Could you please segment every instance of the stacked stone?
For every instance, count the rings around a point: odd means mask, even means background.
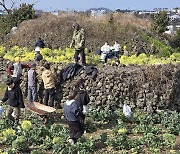
[[[87,90],[90,96],[90,105],[95,107],[100,106],[107,108],[122,108],[123,104],[127,104],[134,108],[138,108],[143,109],[148,112],[153,112],[158,109],[169,109],[176,110],[180,111],[180,64],[174,65],[168,64],[166,65],[138,66],[131,66],[127,67],[121,66],[103,66],[99,65],[98,68],[99,73],[96,81],[92,80],[91,77],[86,75],[82,73],[69,80],[65,81],[60,81],[57,75],[55,107],[58,107],[64,103],[67,100],[69,92],[74,89],[74,83],[81,77],[85,79],[86,90]],[[43,83],[41,77],[42,72],[44,63],[40,63],[37,68],[38,76],[38,91],[39,101],[42,102],[43,96]],[[21,85],[24,93],[27,93],[27,77],[27,71],[23,73],[24,79]],[[59,73],[66,64],[52,64],[51,67],[55,72]],[[3,59],[0,63],[2,67],[0,73],[6,75],[7,65],[5,66]],[[3,77],[2,74],[0,80],[4,80],[4,77],[7,77],[7,75]]]

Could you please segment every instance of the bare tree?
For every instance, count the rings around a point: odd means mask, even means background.
[[[11,4],[10,8],[7,8],[7,5],[5,4],[5,0],[0,0],[0,6],[2,6],[8,14],[10,14],[12,9],[13,9],[14,5],[18,2],[14,0],[11,0]]]

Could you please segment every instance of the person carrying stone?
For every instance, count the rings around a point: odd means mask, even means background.
[[[85,66],[86,65],[85,50],[84,52],[85,46],[85,32],[83,28],[82,29],[78,23],[74,23],[76,24],[73,24],[73,28],[74,30],[71,45],[70,43],[70,48],[74,47],[75,49],[75,55],[74,53],[75,62],[78,63],[79,59],[79,53],[81,58],[82,64],[83,65]]]
[[[75,91],[77,92],[76,101],[78,105],[78,107],[79,107],[82,114],[80,114],[79,119],[80,117],[80,121],[83,127],[84,127],[84,125],[85,117],[88,111],[88,106],[87,106],[90,101],[89,95],[88,94],[86,90],[85,91],[85,87],[84,82],[86,81],[82,78],[78,80],[75,84]]]
[[[6,116],[11,120],[12,120],[14,126],[16,126],[18,124],[21,110],[20,108],[24,108],[25,107],[24,105],[23,98],[21,94],[21,91],[19,86],[15,86],[15,84],[14,84],[12,79],[8,79],[6,82],[7,87],[6,91],[2,100],[0,100],[0,104],[4,103],[4,102],[8,101],[8,107],[6,111]],[[13,111],[14,113],[14,118],[12,115]]]
[[[83,135],[84,131],[84,128],[81,123],[79,119],[79,117],[81,114],[81,110],[79,108],[77,103],[75,99],[77,94],[77,92],[75,91],[71,91],[69,95],[69,99],[64,104],[64,115],[67,121],[69,128],[70,139],[68,140],[71,144],[75,144],[79,138]]]
[[[37,64],[33,63],[31,64],[31,68],[28,72],[28,99],[29,103],[36,102],[37,100],[37,76],[36,69],[36,65]]]
[[[42,78],[44,85],[44,102],[43,100],[44,105],[48,105],[52,107],[54,106],[55,92],[55,85],[56,77],[55,73],[53,73],[50,69],[50,64],[48,63],[46,63],[44,67],[45,69],[42,74]],[[50,101],[48,100],[50,99]],[[49,101],[49,104],[48,102]]]

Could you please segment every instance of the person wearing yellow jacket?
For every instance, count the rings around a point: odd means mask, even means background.
[[[85,32],[83,28],[82,29],[78,23],[74,23],[76,24],[73,24],[74,33],[73,34],[72,41],[70,45],[70,48],[74,47],[75,49],[75,55],[74,53],[75,62],[78,63],[79,59],[79,54],[80,54],[82,62],[82,63],[85,67],[86,63],[85,54],[84,50],[85,48]]]
[[[44,85],[44,99],[43,104],[46,105],[53,107],[54,106],[55,90],[55,83],[56,77],[55,73],[53,73],[50,69],[50,64],[48,63],[46,63],[44,67],[45,67],[45,69],[42,74],[42,78]]]

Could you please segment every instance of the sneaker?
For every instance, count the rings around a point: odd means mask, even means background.
[[[73,139],[68,139],[68,142],[72,145],[74,145],[75,144]]]

